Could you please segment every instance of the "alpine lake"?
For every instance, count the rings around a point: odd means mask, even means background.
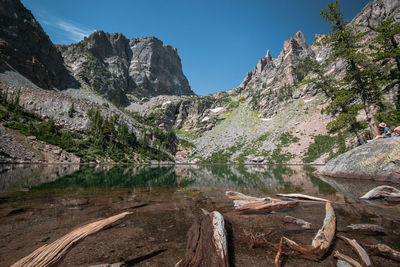
[[[277,245],[282,235],[302,245],[309,245],[325,219],[325,203],[302,201],[297,207],[259,214],[243,214],[234,211],[233,202],[225,196],[225,191],[236,191],[254,197],[274,197],[278,193],[299,193],[331,200],[337,219],[336,232],[356,240],[362,245],[382,243],[400,251],[400,204],[381,200],[366,201],[358,199],[369,190],[384,183],[366,180],[332,179],[313,176],[313,172],[317,166],[303,165],[106,165],[100,166],[78,165],[22,165],[0,165],[0,266],[9,266],[45,244],[49,244],[80,226],[127,211],[131,213],[111,226],[85,238],[74,246],[59,263],[58,266],[88,266],[124,262],[125,266],[173,266],[185,255],[187,232],[195,219],[201,216],[203,210],[218,211],[224,216],[229,248],[228,254],[231,266],[273,266],[276,250],[264,240]],[[337,266],[332,252],[336,250],[358,260],[357,254],[340,239],[336,238],[323,261],[317,262],[294,256],[284,257],[283,266]],[[345,227],[351,224],[377,224],[384,228],[386,232],[378,234],[350,231]],[[302,219],[312,224],[311,229],[303,229],[297,225],[283,222],[283,218],[288,215]],[[376,256],[370,256],[375,266],[399,266],[395,261]]]

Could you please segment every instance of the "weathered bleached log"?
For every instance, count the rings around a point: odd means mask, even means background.
[[[249,196],[246,195],[239,192],[231,191],[226,191],[226,193],[225,193],[228,198],[234,200],[238,200],[255,201],[261,201],[265,199],[266,198],[260,198]]]
[[[353,267],[351,264],[343,260],[338,260],[336,266],[339,267]]]
[[[385,229],[381,226],[374,224],[352,224],[345,227],[348,229],[354,231],[364,232],[379,233],[381,234],[385,233]]]
[[[337,251],[334,252],[334,257],[340,260],[344,261],[348,263],[352,266],[357,267],[362,267],[362,265],[358,262],[352,258]]]
[[[132,212],[124,212],[117,215],[98,221],[94,222],[78,228],[58,239],[49,245],[45,245],[39,248],[33,252],[29,255],[14,263],[11,267],[20,267],[24,266],[41,267],[54,265],[67,253],[70,248],[78,242],[83,239],[87,236],[95,233],[99,231],[124,217]]]
[[[323,257],[329,249],[333,240],[335,236],[336,226],[336,216],[333,208],[330,202],[326,202],[326,215],[323,224],[322,228],[320,228],[313,240],[311,245],[302,246],[291,240],[285,237],[281,238],[279,247],[278,252],[275,258],[275,265],[279,267],[279,261],[282,254],[288,254],[284,250],[285,246],[295,252],[301,257],[312,260],[318,261],[323,258]]]
[[[383,185],[385,186],[379,186],[372,189],[362,196],[359,198],[364,199],[373,199],[389,197],[394,198],[400,198],[400,190],[397,189],[391,186],[387,186]]]
[[[362,261],[364,266],[368,266],[366,267],[372,266],[372,263],[369,256],[363,247],[354,239],[350,239],[344,236],[339,235],[338,237],[343,240],[349,245],[351,246],[354,251],[355,251]]]
[[[208,214],[204,214],[198,219],[194,223],[189,230],[185,255],[183,259],[174,266],[180,267],[189,266],[193,267],[198,266],[220,266],[225,267],[229,265],[227,242],[223,216],[218,211],[214,211]]]
[[[280,202],[260,203],[250,203],[246,205],[245,205],[241,208],[237,208],[234,210],[238,212],[249,213],[262,213],[289,208],[295,207],[299,205],[299,202],[295,201],[278,201]]]
[[[300,199],[312,200],[313,201],[329,202],[329,200],[321,198],[306,195],[302,194],[292,193],[290,194],[276,194],[276,196],[283,197],[295,198]]]
[[[388,246],[384,244],[379,244],[375,245],[366,245],[366,247],[368,250],[372,255],[376,255],[394,260],[400,262],[400,252],[395,250]]]
[[[310,229],[312,224],[304,220],[290,216],[285,216],[283,219],[284,222],[287,223],[293,223],[300,226],[304,229]]]
[[[259,198],[248,196],[238,192],[231,191],[227,191],[226,196],[231,199],[233,199],[235,211],[247,213],[266,212],[288,208],[297,206],[300,203],[296,201],[284,201],[277,199],[267,197],[263,198]]]

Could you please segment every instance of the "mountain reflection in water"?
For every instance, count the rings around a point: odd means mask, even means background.
[[[372,202],[360,201],[358,197],[380,183],[354,180],[326,179],[315,177],[312,173],[315,169],[311,166],[289,165],[129,165],[107,165],[103,166],[73,165],[0,165],[0,266],[8,266],[44,244],[48,244],[79,226],[126,211],[133,212],[115,226],[87,238],[70,251],[59,266],[88,266],[96,264],[112,263],[148,255],[156,251],[163,251],[152,259],[146,259],[145,266],[172,266],[183,256],[186,245],[186,234],[193,222],[201,213],[201,209],[216,210],[222,213],[232,233],[230,242],[234,248],[233,257],[238,266],[255,266],[272,265],[276,253],[269,248],[249,248],[248,232],[268,234],[269,241],[277,244],[282,236],[293,236],[302,244],[309,244],[325,217],[324,205],[320,203],[303,202],[297,207],[269,213],[254,215],[243,215],[233,211],[233,203],[225,195],[227,189],[258,197],[273,197],[277,193],[300,193],[328,199],[333,203],[337,217],[337,231],[344,231],[346,226],[352,223],[375,223],[385,228],[387,235],[371,236],[360,234],[351,236],[362,243],[385,243],[398,250],[400,230],[400,206],[377,201]],[[308,261],[293,257],[289,259],[287,266],[309,267],[314,266],[328,266],[334,256],[330,256],[321,263]],[[313,224],[313,228],[307,231],[299,230],[298,226],[282,223],[285,215],[301,218]],[[377,266],[394,266],[389,261],[373,258]],[[335,242],[335,250],[350,250],[341,242]]]

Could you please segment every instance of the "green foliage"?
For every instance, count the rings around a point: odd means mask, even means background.
[[[180,143],[185,150],[192,148],[196,148],[195,144],[184,139],[180,139]]]
[[[324,154],[332,151],[337,141],[335,137],[322,135],[316,135],[318,136],[314,136],[314,143],[310,144],[303,160],[304,163],[310,163],[321,157]]]
[[[232,110],[238,107],[240,103],[239,101],[232,101],[228,104],[227,109],[228,110]]]
[[[35,136],[40,140],[58,146],[83,158],[86,163],[96,159],[117,162],[135,162],[135,154],[140,154],[143,158],[161,160],[172,160],[163,150],[174,149],[173,145],[176,143],[174,132],[163,132],[157,131],[155,138],[155,143],[159,142],[159,149],[155,149],[147,138],[142,138],[140,143],[137,139],[135,132],[124,122],[119,120],[118,116],[114,114],[108,118],[101,115],[99,109],[89,109],[88,114],[90,121],[88,130],[84,133],[76,133],[63,130],[55,124],[52,118],[44,121],[33,113],[25,111],[18,104],[19,95],[9,96],[7,91],[0,94],[0,101],[5,109],[1,109],[0,118],[4,126],[20,131],[22,134]]]
[[[286,133],[281,134],[279,138],[279,139],[281,146],[287,146],[291,144],[292,143],[297,143],[299,140],[299,138],[294,136],[290,133],[288,132],[284,132]]]
[[[74,103],[72,103],[68,111],[68,115],[71,119],[72,118],[75,111],[74,107]]]

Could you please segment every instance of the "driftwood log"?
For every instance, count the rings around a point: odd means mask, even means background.
[[[385,229],[381,226],[374,224],[352,224],[347,226],[346,227],[346,228],[352,231],[363,232],[372,233],[383,234],[385,233]]]
[[[98,221],[94,222],[78,228],[58,239],[49,245],[45,245],[39,248],[27,256],[12,265],[11,267],[25,267],[29,266],[36,267],[42,267],[55,265],[68,251],[75,244],[83,239],[87,236],[95,233],[130,214],[132,212],[123,212],[123,213]]]
[[[299,202],[295,201],[284,201],[268,197],[262,198],[258,198],[250,196],[245,195],[241,193],[232,191],[227,191],[226,194],[227,197],[233,200],[235,209],[235,211],[246,213],[261,213],[288,208],[294,207],[299,205]]]
[[[310,229],[312,224],[304,220],[290,216],[285,216],[283,219],[284,222],[287,223],[292,223],[302,227],[304,229]]]
[[[337,236],[350,246],[352,247],[352,248],[357,254],[360,258],[363,264],[363,266],[368,266],[366,267],[372,266],[372,263],[369,256],[363,247],[354,239],[350,239],[344,236],[339,235]]]
[[[337,251],[334,252],[334,257],[338,259],[338,261],[341,260],[346,262],[350,264],[350,266],[358,267],[362,267],[362,265],[358,262],[352,258]]]
[[[302,199],[314,201],[327,202],[329,202],[329,200],[321,198],[311,196],[302,194],[294,193],[290,193],[292,194],[276,194],[276,196],[283,197],[291,198]]]
[[[372,189],[362,196],[359,198],[364,199],[373,199],[389,197],[392,198],[400,198],[400,190],[397,189],[391,186],[387,186],[383,185],[385,186],[379,186]]]
[[[321,260],[326,253],[328,251],[335,236],[336,226],[336,216],[333,208],[330,202],[327,202],[325,206],[326,211],[326,215],[323,224],[322,228],[320,228],[313,240],[311,245],[302,246],[291,240],[285,237],[281,238],[279,247],[278,252],[275,258],[275,265],[278,266],[280,265],[280,258],[282,254],[289,254],[284,250],[287,248],[294,252],[301,257],[312,260],[317,261]]]
[[[395,250],[388,246],[384,244],[378,244],[376,245],[367,245],[365,246],[372,255],[376,255],[394,260],[400,262],[400,252]]]
[[[353,267],[353,265],[352,265],[346,261],[342,260],[339,260],[338,258],[336,266],[339,267]]]
[[[185,267],[208,266],[225,267],[229,266],[227,241],[223,215],[216,211],[210,213],[204,214],[198,219],[197,218],[191,227],[188,232],[186,251],[184,258],[174,266]]]

